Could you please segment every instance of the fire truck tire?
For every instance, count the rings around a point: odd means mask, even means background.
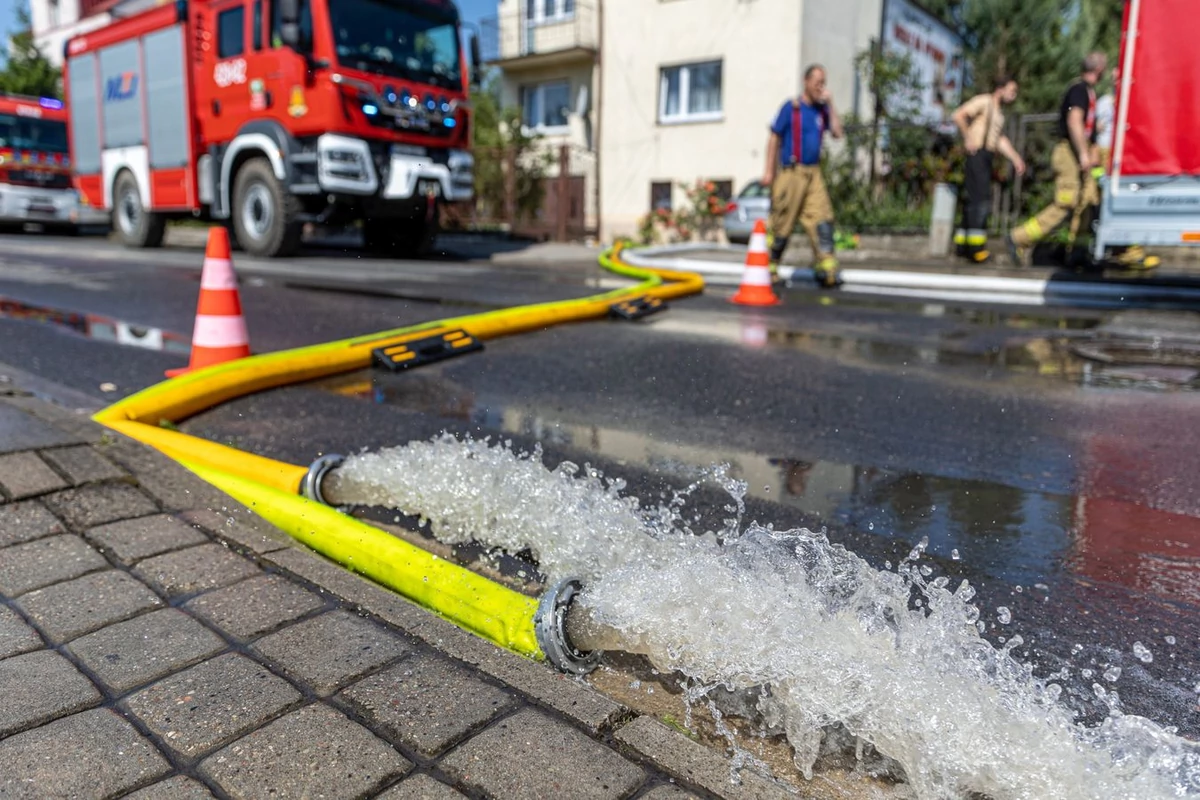
[[[121,171],[115,181],[113,191],[113,225],[121,241],[125,246],[135,248],[155,248],[161,245],[165,236],[166,220],[164,216],[147,210],[143,206],[136,180],[130,171]]]
[[[236,174],[232,215],[235,238],[245,252],[258,257],[278,257],[292,255],[299,247],[303,231],[303,223],[296,220],[302,209],[298,198],[286,192],[274,173],[269,162],[264,158],[253,158],[242,165]]]

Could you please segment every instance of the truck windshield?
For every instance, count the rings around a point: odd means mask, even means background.
[[[370,72],[392,75],[448,88],[458,88],[461,84],[459,46],[456,16],[428,6],[428,2],[388,2],[384,0],[340,0],[329,5],[336,51],[340,63]]]
[[[0,148],[25,149],[64,154],[68,152],[66,123],[62,122],[0,113]]]

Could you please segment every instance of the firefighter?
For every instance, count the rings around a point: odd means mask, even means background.
[[[1079,79],[1068,87],[1061,101],[1058,120],[1059,140],[1052,150],[1051,165],[1055,174],[1055,191],[1052,203],[1035,216],[1013,230],[1007,240],[1010,256],[1016,265],[1026,266],[1032,246],[1070,218],[1067,257],[1069,262],[1084,212],[1100,201],[1097,184],[1092,172],[1095,161],[1096,132],[1095,128],[1096,102],[1095,86],[1107,67],[1107,58],[1104,53],[1092,52],[1083,61]]]
[[[967,156],[964,168],[964,187],[966,198],[963,206],[962,227],[954,233],[959,255],[974,263],[982,263],[990,259],[990,255],[986,248],[987,238],[987,224],[991,203],[991,184],[994,154],[998,152],[1010,161],[1018,176],[1025,173],[1024,161],[1003,133],[1004,119],[1003,106],[1012,104],[1017,99],[1018,83],[1007,75],[1000,75],[993,80],[991,93],[980,93],[964,103],[953,113],[952,118],[962,135]]]
[[[839,285],[838,266],[834,253],[834,214],[820,168],[820,156],[825,132],[837,139],[843,137],[843,127],[826,85],[826,71],[821,65],[808,66],[804,74],[804,88],[801,97],[784,102],[770,128],[767,150],[767,159],[762,183],[771,188],[771,206],[769,222],[771,268],[774,273],[798,219],[808,235],[814,254],[814,274],[819,285],[830,288]]]

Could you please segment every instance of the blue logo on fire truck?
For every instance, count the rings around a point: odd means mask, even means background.
[[[137,93],[138,75],[132,70],[109,78],[106,83],[105,102],[116,102],[131,99]]]

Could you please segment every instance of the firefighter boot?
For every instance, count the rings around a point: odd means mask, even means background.
[[[831,221],[819,223],[816,227],[818,248],[820,253],[814,266],[814,277],[819,285],[825,288],[833,288],[838,286],[842,283],[838,274],[838,263],[834,255],[835,249],[833,225]]]
[[[1147,255],[1144,249],[1139,245],[1132,245],[1117,254],[1113,259],[1116,264],[1127,269],[1142,269],[1146,270],[1153,269],[1160,265],[1162,259],[1153,255]]]
[[[788,237],[775,237],[774,232],[768,231],[767,236],[767,244],[769,256],[768,261],[768,265],[771,277],[772,283],[778,283],[782,282],[778,269],[782,256],[786,249],[788,241]]]
[[[1029,246],[1017,243],[1012,233],[1009,233],[1006,237],[1006,241],[1009,257],[1015,267],[1022,268],[1029,266],[1030,250]]]

